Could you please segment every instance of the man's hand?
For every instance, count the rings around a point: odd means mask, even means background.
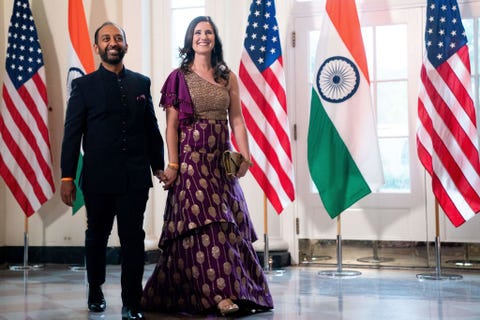
[[[155,172],[154,170],[154,176],[160,181],[158,182],[163,182],[164,176],[164,171],[162,170],[156,170]]]
[[[73,181],[62,181],[61,186],[61,197],[63,202],[67,205],[71,207],[72,207],[74,202],[76,198],[76,189],[75,185]]]

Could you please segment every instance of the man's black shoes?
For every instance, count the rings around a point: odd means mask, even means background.
[[[90,311],[95,312],[101,312],[105,311],[106,306],[106,302],[102,291],[100,286],[89,286],[88,303],[88,307]],[[122,320],[145,320],[144,316],[137,308],[133,308],[124,306],[122,308]]]
[[[122,320],[137,320],[139,319],[144,320],[146,319],[143,314],[136,309],[124,306],[122,308]]]
[[[106,302],[102,291],[100,286],[90,286],[89,288],[88,301],[88,309],[93,312],[102,312],[105,310],[106,306]]]

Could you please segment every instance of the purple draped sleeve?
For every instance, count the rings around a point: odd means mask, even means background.
[[[164,107],[171,106],[175,107],[179,113],[179,120],[181,124],[189,124],[193,122],[194,115],[194,111],[193,104],[185,79],[183,72],[179,69],[175,69],[175,70],[171,72],[164,84],[161,90],[162,95],[160,101],[160,105]]]

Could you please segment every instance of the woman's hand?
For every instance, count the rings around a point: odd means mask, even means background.
[[[171,188],[177,177],[179,168],[178,164],[175,164],[169,163],[167,167],[163,173],[163,178],[162,176],[161,180],[164,184],[163,186],[164,190]]]
[[[250,160],[246,160],[244,159],[241,163],[238,171],[237,172],[236,177],[239,178],[244,177],[246,174],[248,170],[253,164]]]

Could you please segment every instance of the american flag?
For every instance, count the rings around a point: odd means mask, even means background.
[[[288,204],[293,201],[295,196],[292,158],[290,142],[289,123],[287,114],[285,80],[282,57],[278,25],[276,19],[275,4],[273,0],[254,0],[251,5],[239,69],[240,94],[243,112],[250,138],[250,145],[254,166],[249,169],[277,213],[281,213]]]
[[[15,0],[8,33],[8,40],[6,60],[6,72],[2,89],[2,98],[0,108],[0,174],[27,217],[36,212],[47,200],[53,196],[54,188],[51,165],[51,157],[48,128],[48,112],[44,65],[40,46],[36,29],[28,0]]]
[[[471,87],[470,60],[466,37],[457,2],[453,0],[429,0],[427,7],[425,37],[426,53],[421,71],[421,85],[418,102],[418,111],[419,125],[417,131],[417,148],[419,159],[432,178],[432,189],[437,201],[454,226],[458,227],[480,211],[480,172],[475,109]]]

